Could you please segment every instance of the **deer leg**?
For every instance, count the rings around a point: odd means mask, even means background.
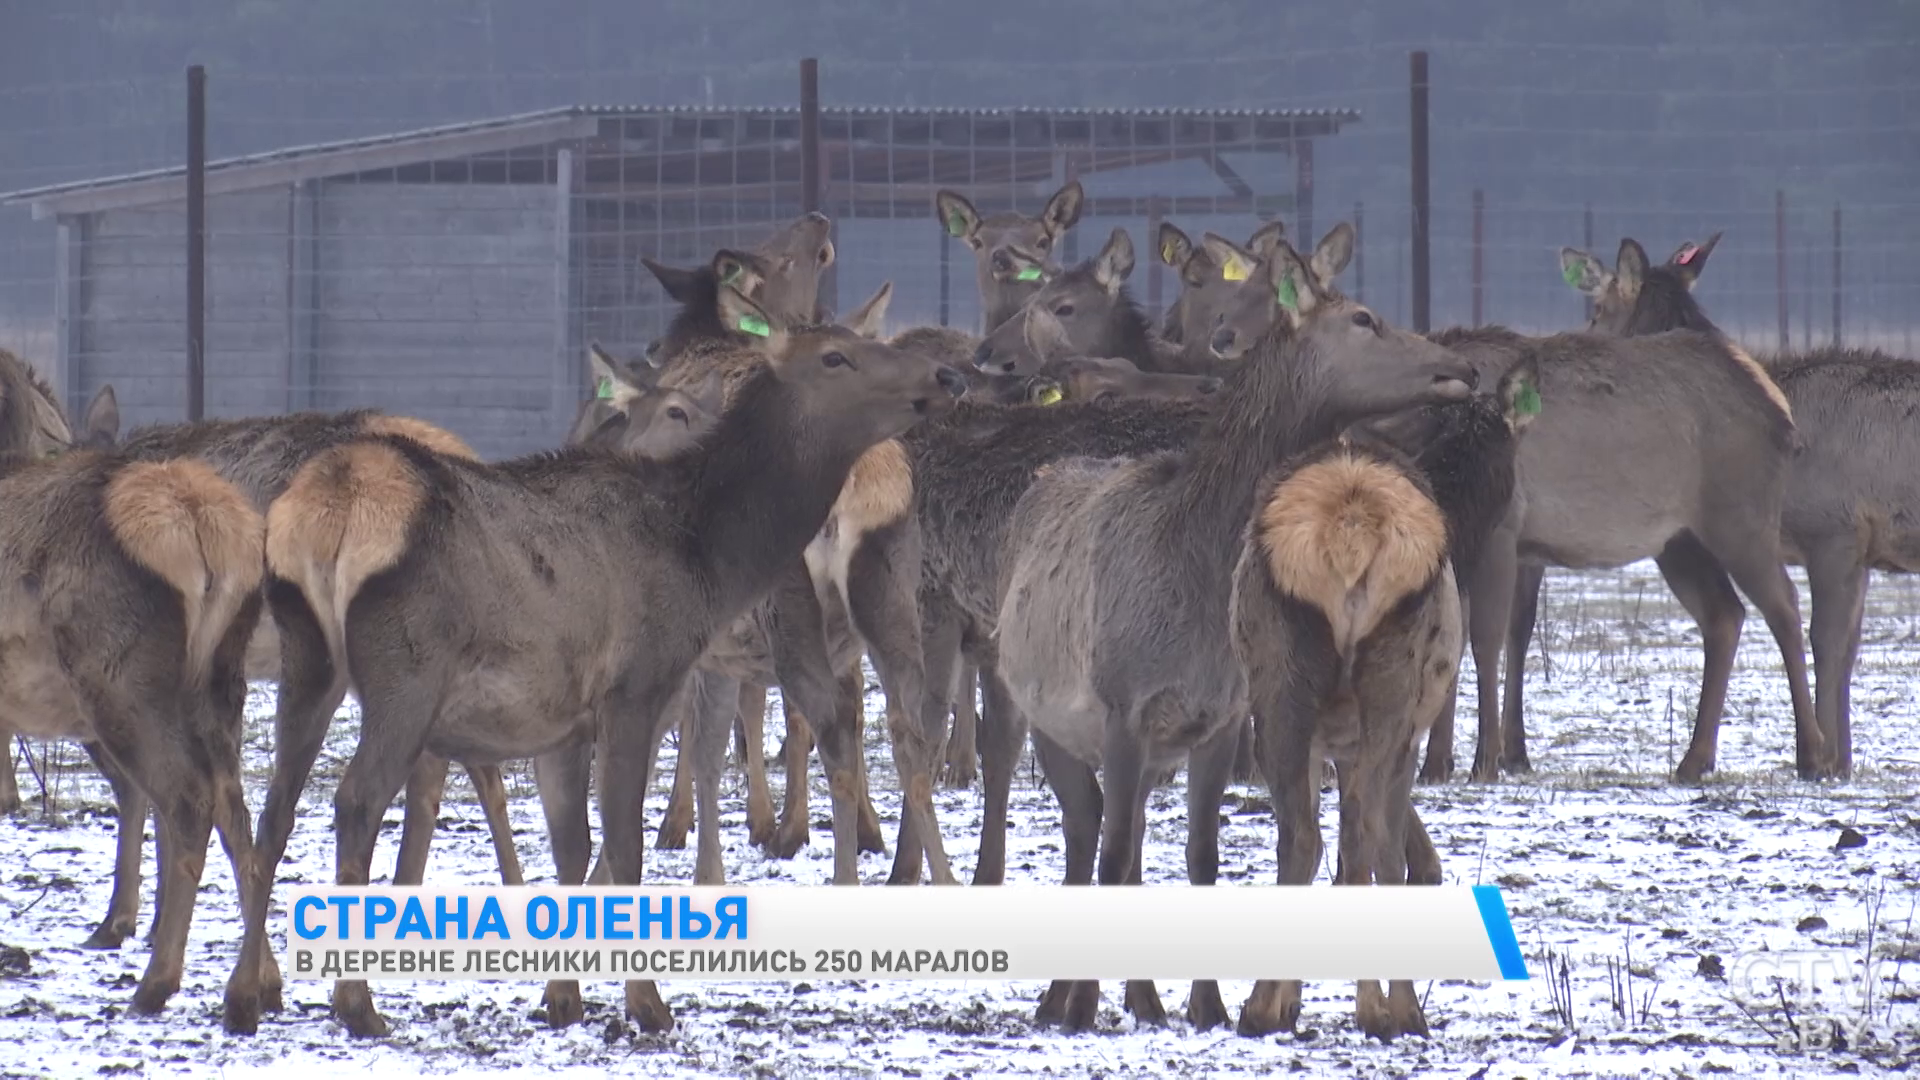
[[[901,820],[890,884],[917,883],[923,859],[935,885],[957,884],[947,856],[932,793],[940,766],[941,745],[948,728],[945,716],[927,714],[922,707],[928,695],[918,593],[921,580],[921,560],[916,531],[894,526],[863,538],[851,561],[846,590],[848,617],[861,640],[885,693],[887,725],[902,798]]]
[[[815,725],[814,740],[820,752],[832,795],[836,884],[858,885],[859,809],[865,789],[858,766],[862,750],[858,730],[848,723],[849,711],[841,701],[842,685],[833,670],[824,634],[824,618],[810,573],[803,562],[798,560],[783,574],[770,599],[779,616],[772,620],[771,644],[776,675],[782,688],[783,700],[791,698],[809,722]],[[803,771],[788,774],[789,786],[805,780]]]
[[[161,761],[150,758],[142,764],[145,782],[155,786],[155,803],[167,861],[160,868],[160,886],[167,894],[160,905],[149,962],[128,1009],[137,1016],[158,1014],[180,985],[189,927],[211,833],[211,778],[200,775],[185,761]]]
[[[725,880],[720,837],[718,796],[733,719],[738,710],[739,684],[735,679],[697,669],[691,676],[682,707],[683,754],[677,768],[682,772],[691,772],[695,780],[698,828],[695,885],[723,885]]]
[[[256,855],[264,881],[274,881],[293,826],[299,799],[334,716],[347,692],[347,672],[336,670],[319,627],[297,588],[282,580],[270,578],[267,591],[278,632],[281,651],[281,676],[276,703],[275,767],[255,831]],[[169,858],[164,837],[158,841],[162,858]]]
[[[1458,697],[1459,663],[1453,665],[1443,700],[1427,737],[1425,758],[1418,778],[1421,783],[1430,784],[1445,783],[1451,779],[1454,771],[1454,736]],[[1466,580],[1463,574],[1458,583],[1463,642],[1471,640],[1472,626]]]
[[[979,718],[975,689],[984,690],[977,667],[965,657],[958,657],[956,689],[951,696],[952,728],[946,743],[942,780],[945,786],[962,789],[971,788],[977,777],[978,744],[977,727]]]
[[[89,741],[82,746],[110,784],[115,796],[117,815],[117,846],[113,885],[107,915],[81,947],[93,949],[116,949],[133,934],[137,924],[145,827],[151,804],[146,794],[114,761],[97,742]],[[156,910],[155,926],[160,916]]]
[[[1808,546],[1806,565],[1810,589],[1810,641],[1815,673],[1816,718],[1833,753],[1836,774],[1843,779],[1852,775],[1852,757],[1849,691],[1861,630],[1869,574],[1851,532]]]
[[[866,749],[865,677],[857,657],[840,677],[839,700],[844,711],[842,723],[852,731],[852,744],[856,749],[852,763],[858,786],[856,806],[857,837],[860,854],[887,855],[888,850],[877,812],[871,800]]]
[[[775,835],[776,822],[770,790],[765,752],[765,724],[768,688],[760,684],[742,682],[737,706],[740,724],[741,757],[747,773],[748,789],[746,813],[750,844],[766,847]]]
[[[450,763],[445,759],[423,752],[415,763],[405,787],[402,837],[391,882],[396,886],[418,886],[424,881],[424,871],[443,798]]]
[[[1234,784],[1247,784],[1256,782],[1259,777],[1259,766],[1255,743],[1255,730],[1250,716],[1237,725],[1235,751],[1231,767],[1230,782]]]
[[[1097,878],[1102,887],[1138,883],[1142,853],[1149,763],[1141,739],[1132,732],[1124,718],[1108,718],[1101,759],[1106,791],[1106,813],[1102,820]],[[1140,1025],[1160,1025],[1165,1023],[1165,1011],[1151,980],[1127,980],[1123,1002]],[[1098,1000],[1098,984],[1088,980],[1075,989],[1079,997],[1069,999],[1068,1030],[1091,1029]],[[1146,730],[1161,730],[1159,722],[1149,720],[1142,726]],[[1153,702],[1147,708],[1167,708],[1163,703]],[[1219,801],[1216,795],[1212,811],[1217,817]],[[1075,1009],[1075,1004],[1086,1002],[1084,1012]]]
[[[1248,743],[1246,721],[1229,724],[1212,741],[1195,748],[1188,763],[1188,820],[1187,859],[1188,879],[1191,885],[1208,886],[1216,884],[1218,872],[1220,807],[1231,774],[1237,770],[1239,750]],[[1188,1020],[1197,1031],[1226,1026],[1231,1023],[1216,980],[1206,979],[1193,982],[1187,1008]]]
[[[1806,671],[1806,650],[1797,591],[1781,559],[1777,526],[1758,536],[1748,532],[1724,537],[1718,532],[1738,532],[1729,524],[1716,523],[1716,536],[1701,538],[1747,598],[1761,611],[1781,653],[1794,714],[1797,770],[1801,779],[1829,779],[1835,775],[1834,745],[1826,739],[1815,714]]]
[[[372,858],[384,812],[405,784],[424,748],[439,689],[417,673],[407,672],[387,685],[361,686],[362,717],[360,741],[335,792],[336,884],[348,886],[368,885]],[[332,1000],[333,1015],[351,1034],[366,1037],[385,1036],[390,1028],[373,1003],[365,980],[336,980]]]
[[[1696,782],[1715,765],[1718,729],[1745,616],[1745,608],[1722,567],[1691,533],[1683,533],[1671,540],[1655,560],[1671,590],[1701,628],[1704,658],[1702,680],[1692,742],[1678,766],[1677,777],[1684,782]]]
[[[654,672],[624,682],[624,691],[608,697],[596,720],[603,739],[595,754],[599,769],[601,818],[604,836],[604,855],[612,885],[632,887],[641,883],[644,857],[644,812],[651,771],[673,697],[680,688]],[[635,980],[625,983],[625,1006],[628,1017],[645,1032],[658,1033],[672,1029],[675,1020],[652,980]]]
[[[0,754],[4,754],[4,769],[0,769],[0,815],[11,815],[17,812],[22,804],[17,784],[16,767],[13,750],[16,734],[10,726],[0,723]]]
[[[1250,670],[1250,689],[1253,712],[1260,731],[1261,766],[1270,793],[1276,825],[1276,855],[1278,884],[1305,885],[1312,883],[1321,860],[1323,843],[1319,822],[1324,755],[1316,748],[1313,732],[1320,714],[1311,688],[1285,667]],[[1302,987],[1300,980],[1258,980],[1241,1011],[1235,1030],[1240,1036],[1256,1037],[1295,1029],[1301,1009]]]
[[[488,826],[504,886],[524,885],[524,878],[514,841],[502,771],[498,765],[470,766],[465,767]]]
[[[578,886],[586,879],[591,849],[588,798],[592,766],[595,759],[595,743],[584,740],[578,744],[553,751],[534,760],[535,779],[555,861],[557,883],[562,886]],[[584,1013],[578,981],[571,980],[549,980],[541,1003],[549,1026],[558,1030],[582,1021]]]
[[[1501,766],[1511,773],[1524,774],[1533,771],[1527,752],[1523,702],[1526,659],[1537,620],[1539,598],[1546,566],[1537,562],[1521,561],[1517,569],[1509,619],[1506,649],[1505,694],[1502,728],[1504,744],[1501,750]]]
[[[1093,879],[1103,817],[1104,797],[1097,773],[1091,766],[1078,759],[1038,730],[1031,732],[1036,758],[1061,807],[1066,866],[1065,885],[1089,885]],[[1036,1024],[1069,1026],[1077,1021],[1080,1029],[1091,1025],[1098,1006],[1098,983],[1091,983],[1090,1000],[1080,981],[1056,980],[1051,983],[1036,1009]]]
[[[655,847],[660,850],[680,850],[685,849],[688,831],[695,825],[694,784],[693,770],[684,764],[692,750],[689,721],[691,714],[682,709],[674,719],[670,729],[677,733],[674,769],[674,781],[667,809],[656,836]]]
[[[810,753],[813,741],[811,726],[783,687],[781,702],[786,734],[781,749],[785,779],[782,810],[768,854],[775,858],[790,859],[808,843],[810,826],[808,778]]]
[[[233,693],[220,711],[227,713],[224,736],[210,754],[219,764],[213,779],[212,824],[217,829],[234,874],[243,923],[243,935],[235,966],[224,991],[223,1028],[231,1034],[255,1034],[262,1009],[279,1012],[283,1006],[281,973],[267,941],[266,917],[270,884],[258,866],[241,776],[238,737],[244,722],[241,710],[244,693]]]
[[[1481,560],[1470,576],[1469,640],[1476,666],[1478,729],[1474,763],[1469,777],[1473,783],[1490,783],[1499,780],[1502,751],[1506,741],[1502,730],[1501,699],[1501,658],[1506,645],[1519,569],[1514,528],[1502,526],[1491,536]],[[1520,663],[1524,658],[1508,658],[1509,665]]]
[[[1028,740],[1028,723],[998,675],[996,658],[986,649],[978,661],[978,671],[983,690],[983,708],[980,718],[980,753],[983,777],[984,809],[979,852],[973,881],[974,885],[996,885],[1004,883],[1010,792],[1021,754]],[[1087,853],[1089,878],[1091,874],[1092,850]],[[1092,819],[1097,830],[1098,814]]]

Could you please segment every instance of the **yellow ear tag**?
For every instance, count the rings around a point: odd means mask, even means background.
[[[1169,265],[1176,265],[1176,249],[1174,243],[1170,242],[1163,245],[1160,251],[1161,257],[1163,262]]]
[[[1245,262],[1237,257],[1230,257],[1222,269],[1222,278],[1227,281],[1244,281],[1250,276],[1250,269]]]
[[[1036,395],[1035,400],[1039,405],[1051,405],[1060,402],[1063,396],[1059,386],[1050,384],[1044,388]]]

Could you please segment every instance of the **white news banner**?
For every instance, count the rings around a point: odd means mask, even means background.
[[[955,887],[951,888],[707,887],[497,887],[493,888],[299,887],[288,898],[286,977],[313,979],[509,980],[662,978],[674,980],[921,979],[1049,980],[1054,979],[1525,979],[1529,977],[1500,891],[1496,886],[1341,887],[1322,886]]]

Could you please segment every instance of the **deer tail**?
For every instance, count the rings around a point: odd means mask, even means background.
[[[104,503],[108,527],[127,555],[171,586],[182,599],[186,633],[184,670],[187,686],[207,687],[215,654],[249,598],[259,591],[264,571],[265,523],[244,494],[204,463],[189,458],[169,461],[132,463],[117,471],[106,487]]]

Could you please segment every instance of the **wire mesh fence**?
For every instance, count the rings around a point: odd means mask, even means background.
[[[690,266],[722,247],[751,245],[804,208],[796,63],[772,60],[617,69],[490,65],[454,74],[269,72],[258,63],[210,64],[206,401],[209,416],[379,404],[447,424],[492,457],[554,443],[584,388],[584,343],[636,354],[663,329],[675,305],[641,260]],[[1622,235],[1637,237],[1658,261],[1685,241],[1725,234],[1696,290],[1709,314],[1753,352],[1841,343],[1911,355],[1920,294],[1920,83],[1900,58],[1920,33],[1827,46],[1739,38],[1668,47],[1507,39],[1412,41],[1431,53],[1431,325],[1497,321],[1531,333],[1580,327],[1585,302],[1558,277],[1557,248],[1587,246],[1610,262]],[[820,208],[834,219],[838,260],[823,299],[844,311],[892,280],[892,327],[941,322],[979,330],[973,255],[935,220],[932,192],[952,186],[981,208],[1033,213],[1069,178],[1085,186],[1088,207],[1057,256],[1086,257],[1122,227],[1138,253],[1131,289],[1156,318],[1180,288],[1151,247],[1157,221],[1240,240],[1275,215],[1302,246],[1343,218],[1361,232],[1346,288],[1403,325],[1414,317],[1406,43],[1333,45],[1143,61],[822,60]],[[49,373],[77,412],[98,384],[113,383],[128,424],[182,419],[186,405],[184,211],[173,175],[111,181],[184,161],[184,81],[145,75],[0,84],[0,132],[28,152],[0,156],[0,191],[75,185],[0,207],[0,343]]]

